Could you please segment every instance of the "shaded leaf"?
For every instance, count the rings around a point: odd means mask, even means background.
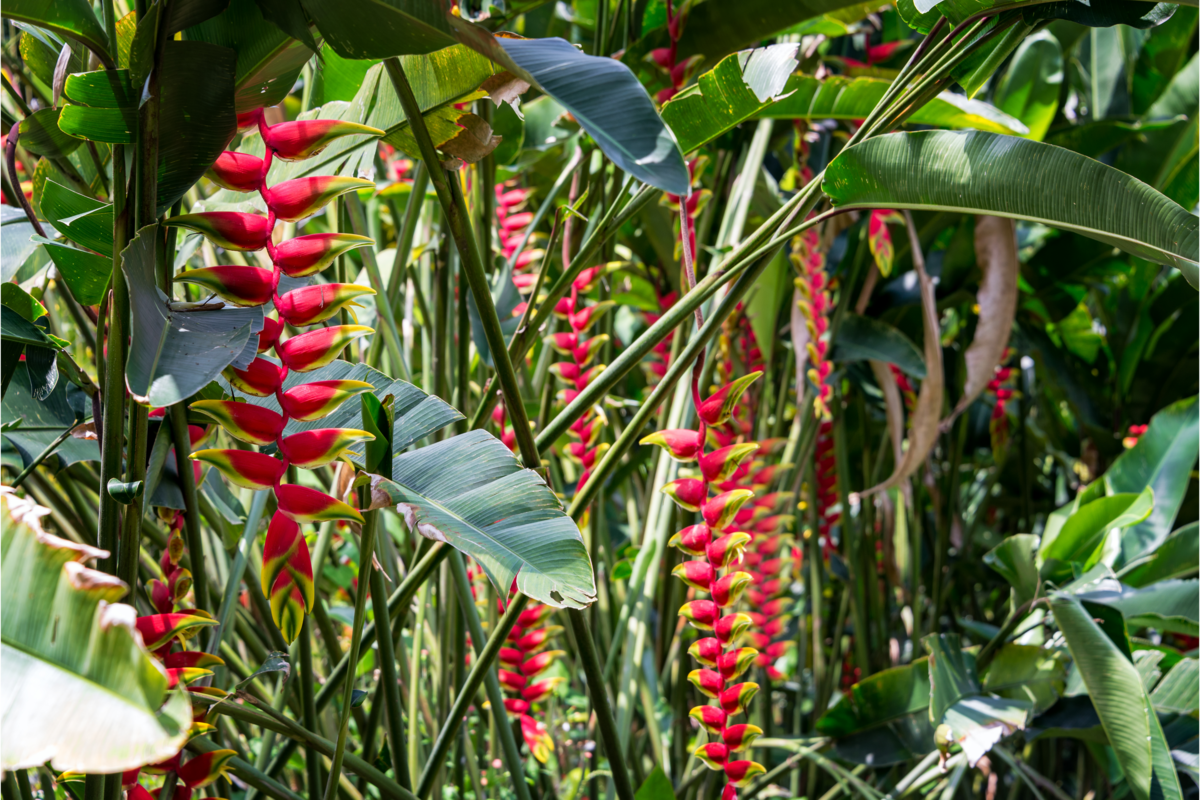
[[[103,28],[87,0],[10,0],[4,4],[3,13],[5,18],[39,26],[67,38],[80,42],[93,51],[109,56],[108,41]],[[56,60],[58,55],[57,50],[52,57]]]
[[[76,301],[85,306],[95,306],[101,303],[110,282],[112,270],[112,259],[64,244],[47,240],[41,243]]]
[[[1145,586],[1160,580],[1185,576],[1197,571],[1200,560],[1200,523],[1194,522],[1175,531],[1162,542],[1146,560],[1139,560],[1133,564],[1131,570],[1122,574],[1121,579],[1126,584],[1136,587]]]
[[[52,158],[65,158],[82,144],[83,140],[64,132],[59,125],[59,119],[62,109],[54,108],[44,108],[28,116],[21,120],[19,132],[19,143],[26,149],[35,154]]]
[[[1036,596],[1040,580],[1034,554],[1038,546],[1038,538],[1031,534],[1018,534],[1009,537],[983,556],[983,562],[1006,579],[1013,588],[1012,604],[1014,608],[1031,600]]]
[[[896,365],[908,374],[923,379],[926,375],[925,363],[920,351],[902,332],[880,319],[853,314],[847,314],[838,328],[830,357],[834,361],[875,360]]]
[[[920,757],[934,749],[933,728],[929,722],[930,683],[927,659],[920,658],[907,665],[881,671],[853,685],[838,703],[824,713],[815,724],[817,732],[835,739],[835,752],[844,759],[874,766],[884,766]]]
[[[1026,138],[1042,141],[1057,112],[1059,92],[1063,79],[1063,57],[1058,41],[1048,31],[1041,31],[1024,39],[1016,51],[1009,66],[998,83],[994,100],[999,109],[1021,120],[1029,129]]]
[[[40,203],[41,212],[54,226],[56,230],[72,242],[111,258],[113,242],[113,220],[112,205],[98,201],[75,192],[49,179],[44,185]]]
[[[29,464],[66,430],[78,422],[91,416],[90,399],[71,382],[58,381],[47,398],[39,401],[34,398],[27,365],[21,362],[16,367],[2,401],[3,419],[8,420],[22,419],[20,427],[5,431],[2,435],[16,449],[24,466]],[[65,467],[79,461],[100,461],[100,452],[96,441],[67,437],[54,453]]]
[[[1045,535],[1038,553],[1038,564],[1053,565],[1055,561],[1067,564],[1073,561],[1084,563],[1111,529],[1128,527],[1144,520],[1149,516],[1154,505],[1154,491],[1148,487],[1139,494],[1123,493],[1100,498],[1079,507],[1053,536]]]

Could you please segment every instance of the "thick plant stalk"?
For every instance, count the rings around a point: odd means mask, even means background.
[[[205,554],[194,473],[190,456],[190,438],[185,408],[179,403],[168,410],[176,455],[176,465],[185,501],[184,524],[185,536],[190,553],[196,603],[201,610],[209,610],[208,588],[208,576],[205,570]]]
[[[396,666],[393,638],[389,629],[377,638],[380,660],[381,683],[388,739],[394,773],[403,787],[411,789],[409,770],[406,756],[407,746],[403,732],[403,709]],[[378,620],[387,619],[388,613],[384,575],[379,569],[371,571],[371,596],[374,618]]]
[[[357,664],[361,648],[367,596],[373,569],[373,558],[379,510],[365,512],[360,542],[360,554],[358,581],[350,646],[347,656],[350,664]],[[342,697],[342,710],[332,764],[324,795],[325,800],[336,800],[348,736],[349,722],[352,710],[354,682],[351,678],[345,682]],[[360,499],[364,507],[369,504],[369,489],[362,489]]]

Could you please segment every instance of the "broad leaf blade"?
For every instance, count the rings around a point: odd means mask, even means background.
[[[842,152],[826,170],[823,187],[836,206],[941,210],[1022,218],[1081,233],[1155,262],[1176,267],[1195,285],[1200,281],[1200,227],[1196,217],[1154,189],[1113,168],[1061,148],[1018,138],[987,133],[929,131],[913,133],[898,133],[869,139]]]
[[[919,349],[902,332],[880,319],[848,313],[838,328],[830,358],[834,361],[875,360],[892,364],[916,378],[924,378],[926,374],[924,359]]]
[[[28,23],[50,30],[59,35],[82,43],[95,52],[109,55],[108,41],[103,28],[87,0],[10,0],[3,5],[3,17]]]

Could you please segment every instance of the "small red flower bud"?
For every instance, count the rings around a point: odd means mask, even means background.
[[[264,177],[262,173],[263,163],[261,158],[245,153],[225,151],[218,158],[206,174],[209,179],[223,188],[238,192],[250,192],[258,190]]]
[[[725,607],[736,605],[742,594],[753,582],[753,577],[747,572],[733,572],[722,577],[713,584],[711,590],[713,600],[720,606]]]
[[[705,669],[697,669],[689,672],[688,679],[700,692],[711,698],[716,699],[724,688],[724,681],[719,673],[713,670]]]
[[[724,481],[729,478],[743,461],[757,451],[759,444],[752,442],[727,446],[703,455],[699,460],[701,470],[706,480],[711,483]]]
[[[695,600],[682,606],[679,613],[689,621],[696,628],[702,630],[711,630],[720,616],[720,608],[710,600]]]
[[[745,489],[734,489],[722,493],[705,501],[701,509],[705,521],[713,530],[722,531],[731,524],[739,509],[754,496],[752,491]]]
[[[352,340],[374,333],[372,328],[359,325],[340,325],[305,332],[289,339],[276,347],[276,351],[286,367],[297,372],[306,372],[329,365]]]
[[[722,645],[727,645],[747,631],[753,623],[750,616],[744,613],[726,615],[717,620],[713,627],[714,635]]]
[[[728,757],[728,748],[722,743],[714,742],[699,746],[695,751],[695,755],[707,765],[710,769],[717,770],[721,770]]]
[[[373,244],[373,240],[368,237],[346,233],[320,233],[306,235],[287,240],[278,245],[275,250],[274,263],[283,273],[291,277],[303,277],[319,273],[330,265],[335,258],[352,249]]]
[[[336,520],[354,521],[362,524],[364,520],[359,512],[345,503],[317,490],[298,485],[282,484],[275,488],[279,512],[302,524]]]
[[[271,235],[266,217],[259,215],[241,212],[205,212],[168,217],[165,221],[165,225],[182,227],[199,232],[215,244],[228,250],[251,251],[265,247]]]
[[[714,637],[705,637],[694,642],[689,648],[688,653],[700,663],[704,666],[711,667],[717,667],[717,658],[722,654],[722,644]]]
[[[766,772],[765,767],[757,762],[743,760],[726,763],[724,768],[727,779],[740,788],[750,784],[754,778]]]
[[[548,626],[545,628],[532,631],[520,637],[516,642],[517,648],[527,654],[535,652],[546,645],[550,638],[562,630],[562,626]]]
[[[281,415],[272,410],[246,402],[215,400],[202,400],[191,403],[190,408],[212,418],[233,437],[250,444],[262,446],[274,443],[284,428],[285,421]]]
[[[640,444],[653,444],[663,447],[673,459],[683,462],[688,462],[696,459],[702,445],[699,432],[688,429],[671,429],[656,432],[641,439]]]
[[[507,713],[511,715],[520,715],[528,712],[530,708],[529,702],[518,698],[505,698],[504,705]]]
[[[716,568],[724,568],[739,561],[745,546],[750,540],[750,536],[743,532],[733,532],[719,538],[707,546],[706,553],[708,559]]]
[[[565,655],[565,651],[556,650],[542,652],[532,656],[527,657],[521,665],[521,673],[527,678],[532,678],[538,676],[551,666],[558,657]]]
[[[661,491],[671,497],[680,508],[693,512],[699,511],[707,496],[707,488],[704,482],[696,479],[683,478],[672,481],[663,486]]]
[[[288,436],[280,440],[279,445],[280,452],[295,466],[307,469],[315,469],[329,464],[342,457],[349,448],[361,442],[374,440],[374,435],[366,431],[353,429],[324,428],[305,431]]]
[[[375,185],[373,181],[349,176],[324,175],[297,178],[277,184],[266,191],[266,203],[280,221],[297,221],[314,213],[339,195],[365,188],[373,189]]]
[[[256,491],[271,488],[280,480],[286,470],[285,463],[269,455],[254,451],[231,449],[207,449],[191,453],[191,458],[211,465],[231,482],[238,486]]]
[[[188,270],[174,275],[177,281],[196,284],[237,306],[254,307],[263,305],[271,299],[275,285],[273,271],[250,266],[234,266],[207,267]]]
[[[713,427],[724,424],[728,420],[741,396],[751,384],[761,376],[762,372],[753,372],[738,379],[728,384],[701,402],[697,410],[699,416],[708,425]]]
[[[543,701],[551,695],[556,687],[565,681],[564,677],[556,676],[531,684],[521,691],[521,698],[531,703],[538,703]]]
[[[279,368],[274,364],[264,359],[256,358],[244,371],[232,366],[227,367],[222,374],[230,383],[233,387],[247,394],[257,397],[266,397],[274,395],[281,385],[282,381]]]
[[[699,524],[682,529],[671,537],[668,544],[677,548],[690,555],[698,557],[706,556],[708,546],[712,541],[712,534],[707,525]]]
[[[734,685],[722,692],[718,699],[723,710],[730,716],[736,716],[744,711],[758,691],[759,687],[757,683],[745,682]]]
[[[526,686],[527,682],[526,678],[517,673],[508,670],[498,669],[499,679],[502,686],[507,690],[516,692],[521,690]]]
[[[372,384],[363,381],[349,380],[326,380],[299,385],[282,393],[280,400],[282,408],[291,419],[301,421],[313,421],[324,417],[336,410],[341,404],[352,397],[373,389]]]
[[[753,743],[763,732],[761,728],[751,724],[740,724],[726,728],[722,735],[722,740],[729,748],[731,752],[737,752],[749,748]]]
[[[314,119],[283,122],[264,128],[262,134],[265,144],[274,151],[276,157],[286,161],[303,160],[317,154],[335,139],[348,135],[366,135],[380,137],[384,135],[385,131],[352,122],[327,119]]]
[[[692,708],[689,713],[690,717],[696,720],[711,734],[719,735],[726,725],[727,716],[724,711],[715,706],[707,705]]]
[[[715,575],[715,571],[712,565],[704,561],[687,561],[679,564],[672,570],[672,574],[681,579],[687,585],[700,591],[709,592]]]
[[[727,681],[734,681],[753,664],[758,653],[756,649],[743,647],[722,654],[718,659],[718,669],[723,679]]]

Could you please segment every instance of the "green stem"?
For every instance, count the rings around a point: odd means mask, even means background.
[[[406,755],[407,746],[403,732],[403,718],[399,682],[397,674],[393,638],[389,629],[375,638],[378,646],[381,687],[386,717],[386,725],[393,770],[398,781],[407,789],[411,789],[409,771]],[[382,571],[374,568],[371,573],[371,595],[374,619],[379,620],[388,619],[387,594]]]
[[[306,615],[300,634],[299,645],[301,692],[304,726],[310,730],[316,730],[318,721],[315,703],[315,680],[313,662],[312,623],[311,615]],[[310,753],[306,755],[307,792],[310,798],[315,798],[321,787],[321,766],[316,754]]]
[[[373,566],[373,558],[379,510],[365,512],[360,541],[357,590],[356,595],[350,648],[348,654],[349,664],[357,664],[362,643],[367,598]],[[341,717],[333,759],[325,792],[325,800],[336,800],[347,743],[353,698],[354,680],[348,679],[343,689]],[[369,489],[364,487],[360,492],[360,506],[366,508],[370,502]]]
[[[410,372],[403,358],[393,307],[386,299],[387,294],[377,262],[374,245],[359,249],[375,295],[378,314],[383,323],[383,337],[393,363],[400,374],[402,380],[411,381]],[[351,193],[345,197],[345,205],[353,232],[359,235],[367,235],[367,225],[362,203],[356,194]],[[399,269],[399,265],[394,263],[393,270]]]
[[[25,479],[30,474],[51,455],[55,452],[60,445],[70,436],[75,426],[71,426],[65,430],[52,442],[27,466],[13,480],[10,486],[14,489],[20,486]]]
[[[145,505],[151,498],[144,492],[127,507],[123,520],[121,538],[119,546],[117,575],[131,587],[136,585],[137,567],[141,545],[141,522]],[[147,463],[148,409],[130,399],[129,404],[129,415],[130,437],[126,465],[126,482],[130,484],[145,480]]]
[[[408,711],[409,729],[407,739],[407,758],[411,782],[419,783],[420,776],[416,772],[419,756],[421,740],[419,702],[421,662],[420,662],[425,624],[425,615],[429,600],[429,585],[422,586],[419,596],[417,610],[412,632],[409,673],[410,677],[408,703]]]
[[[228,628],[231,616],[236,606],[242,577],[245,571],[250,549],[256,538],[259,525],[270,494],[266,489],[254,493],[243,529],[243,534],[238,544],[238,548],[225,589],[218,615],[218,625],[214,630],[208,646],[208,652],[218,654]]]
[[[170,407],[169,415],[176,456],[176,464],[185,502],[184,524],[186,540],[190,556],[196,607],[202,610],[209,610],[208,581],[203,540],[194,474],[190,457],[191,446],[185,407],[181,403]]]

